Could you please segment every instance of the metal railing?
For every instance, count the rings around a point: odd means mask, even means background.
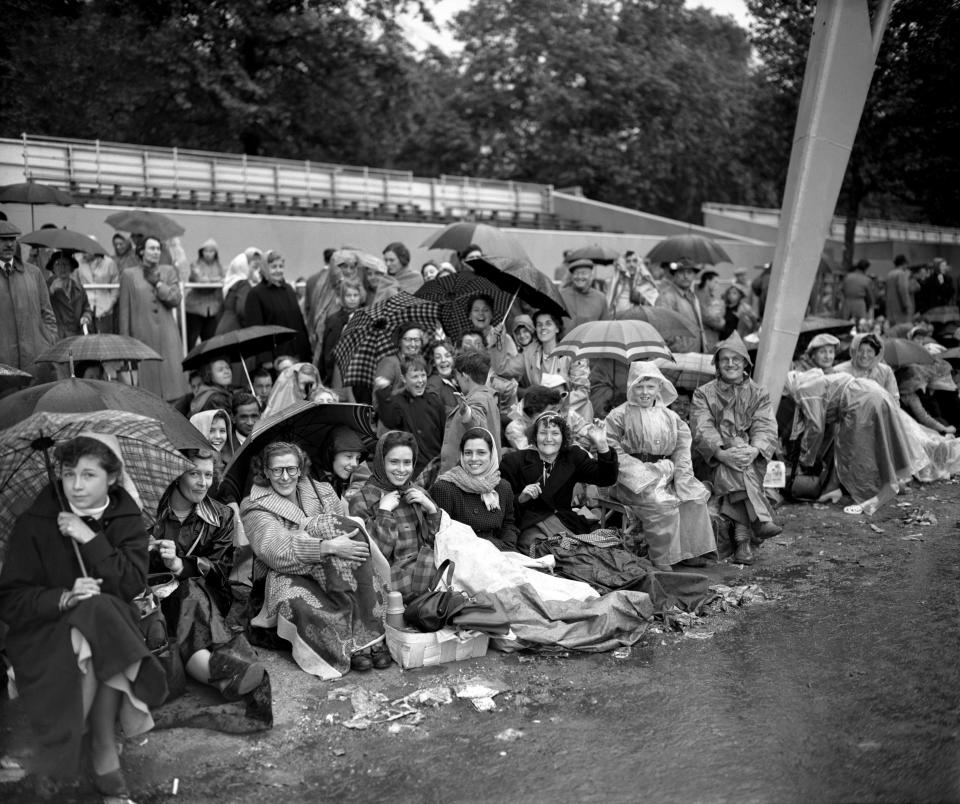
[[[0,139],[0,164],[21,168],[26,178],[58,185],[80,195],[134,199],[187,199],[198,203],[228,205],[267,205],[337,211],[374,211],[380,209],[409,210],[436,216],[448,216],[479,211],[534,215],[553,213],[552,185],[442,175],[436,178],[416,177],[413,172],[221,153],[22,134],[21,140]]]

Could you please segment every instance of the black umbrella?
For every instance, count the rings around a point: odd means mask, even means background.
[[[258,325],[230,331],[203,341],[193,348],[182,361],[182,365],[185,370],[199,369],[205,364],[220,358],[228,359],[232,362],[241,362],[252,392],[253,388],[244,357],[262,351],[275,348],[277,338],[281,336],[286,337],[297,334],[293,329],[276,325]]]
[[[13,366],[6,364],[0,363],[0,394],[9,390],[20,388],[32,382],[33,376],[29,373]]]
[[[211,449],[209,443],[185,417],[157,396],[143,389],[116,382],[70,378],[23,389],[0,400],[0,421],[6,428],[27,418],[35,412],[68,413],[84,413],[103,410],[123,410],[158,420],[170,441],[179,449]]]
[[[35,228],[34,213],[34,206],[38,204],[49,204],[67,206],[77,204],[76,200],[70,194],[55,187],[31,181],[21,183],[11,184],[0,187],[0,203],[20,203],[29,204],[31,208],[31,228]]]
[[[89,334],[64,338],[38,356],[36,362],[66,363],[70,364],[70,372],[73,377],[75,362],[92,361],[98,362],[115,361],[159,361],[163,359],[161,355],[142,342],[132,337],[112,334]]]
[[[106,255],[106,251],[96,240],[84,234],[67,229],[49,228],[31,232],[21,237],[20,242],[30,245],[70,252],[80,252],[89,254]]]
[[[462,252],[472,245],[478,246],[485,255],[500,257],[511,257],[527,259],[526,253],[515,235],[488,224],[473,222],[458,222],[446,226],[438,232],[430,236],[421,244],[421,248],[432,249],[446,249]]]
[[[327,404],[302,400],[270,417],[259,421],[251,434],[229,462],[220,486],[220,493],[227,499],[241,500],[250,489],[249,467],[251,458],[271,442],[282,441],[297,443],[306,451],[314,465],[319,465],[323,460],[331,431],[338,426],[346,426],[357,432],[371,451],[376,441],[373,409],[370,405],[341,403]]]
[[[119,212],[109,215],[104,221],[116,229],[144,235],[157,237],[161,240],[166,240],[183,235],[185,231],[184,227],[168,216],[154,211],[142,209],[133,209]]]
[[[512,295],[514,300],[518,297],[533,308],[562,317],[568,316],[568,311],[554,283],[528,260],[509,257],[488,257],[484,256],[468,260],[467,264],[479,275],[488,279],[498,288]]]
[[[732,259],[721,246],[709,238],[695,234],[685,234],[668,237],[653,247],[646,256],[647,260],[653,263],[676,262],[686,259],[696,264],[704,264],[731,263]]]

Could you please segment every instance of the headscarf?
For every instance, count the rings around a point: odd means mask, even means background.
[[[499,455],[496,445],[496,440],[491,432],[485,428],[478,428],[471,429],[481,430],[489,436],[492,444],[490,464],[482,475],[472,475],[463,464],[462,452],[460,458],[460,464],[441,474],[436,480],[446,480],[461,490],[468,493],[479,493],[488,511],[500,510],[500,499],[497,489],[501,480],[499,465]]]
[[[209,440],[210,431],[214,417],[219,414],[226,422],[227,439],[223,447],[220,452],[224,456],[229,456],[231,453],[231,446],[233,443],[233,426],[231,418],[228,412],[220,408],[201,411],[190,416],[190,422],[205,438]]]
[[[651,378],[660,381],[660,388],[657,401],[665,408],[678,399],[678,393],[673,385],[662,373],[660,369],[655,363],[647,361],[635,361],[630,364],[627,385],[627,402],[632,405],[636,405],[632,398],[632,390],[642,379]]]
[[[531,316],[524,314],[520,314],[514,319],[512,331],[514,334],[520,328],[526,328],[535,339],[535,329]]]
[[[249,261],[252,257],[261,255],[260,250],[254,247],[248,247],[245,251],[234,257],[228,265],[224,279],[223,292],[225,297],[231,288],[237,283],[242,280],[248,280],[252,286],[259,282],[259,277],[250,277],[251,272]]]
[[[215,252],[214,258],[212,264],[216,264],[218,268],[220,267],[219,256],[219,248],[216,240],[211,237],[206,240],[198,249],[198,261],[204,262],[203,253],[204,249],[209,248],[213,248]]]
[[[391,447],[407,446],[412,449],[413,464],[416,465],[418,457],[418,448],[415,438],[409,433],[393,430],[386,433],[378,439],[373,457],[370,462],[371,466],[371,475],[368,481],[385,491],[398,491],[402,493],[414,486],[412,477],[401,487],[396,487],[386,475],[384,445],[387,438],[398,433],[406,437],[404,441]]]
[[[883,362],[883,354],[884,348],[882,340],[879,336],[871,332],[869,333],[861,333],[854,336],[851,342],[850,351],[850,361],[852,366],[859,371],[872,371],[879,363]],[[869,366],[865,370],[854,363],[859,348],[862,343],[866,343],[872,347],[876,353]]]
[[[89,431],[83,431],[77,435],[97,440],[106,446],[120,461],[121,467],[118,483],[129,495],[142,512],[143,504],[138,491],[132,479],[126,469],[121,448],[118,440],[115,435]],[[71,504],[71,507],[78,516],[90,516],[95,514],[78,509],[74,509]]]

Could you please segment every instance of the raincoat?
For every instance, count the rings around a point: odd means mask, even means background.
[[[832,371],[845,373],[855,377],[873,380],[891,395],[894,400],[899,403],[899,392],[893,369],[882,360],[882,340],[877,335],[871,335],[881,342],[881,350],[873,359],[868,367],[864,369],[857,366],[852,359],[836,365]],[[869,333],[860,333],[853,337],[850,348],[850,355],[854,356],[863,340]]]
[[[185,304],[187,313],[203,317],[215,317],[219,314],[223,304],[223,294],[220,288],[205,289],[193,288],[187,290]],[[205,248],[219,249],[215,239],[210,238],[201,245],[198,254],[198,258],[190,267],[189,282],[204,283],[221,283],[224,278],[224,272],[217,254],[212,262],[205,261],[202,256]]]
[[[667,408],[677,397],[677,392],[654,363],[639,361],[631,364],[628,385],[628,401],[611,411],[606,420],[607,442],[619,454],[620,478],[611,491],[613,497],[629,507],[642,524],[650,561],[658,564],[672,564],[716,550],[707,504],[710,491],[693,476],[691,449],[692,440],[689,427],[677,414]],[[635,386],[643,378],[657,379],[661,383],[659,397],[652,407],[641,407]],[[646,484],[641,488],[632,482],[633,490],[627,485],[628,477]]]

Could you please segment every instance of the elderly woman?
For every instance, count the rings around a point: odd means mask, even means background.
[[[133,612],[133,599],[145,589],[148,562],[147,539],[136,497],[131,496],[116,438],[88,433],[60,445],[54,453],[61,469],[57,480],[42,491],[16,523],[0,576],[0,619],[9,627],[4,649],[15,673],[16,686],[40,745],[33,769],[39,774],[38,794],[54,795],[58,781],[79,777],[84,761],[92,765],[94,787],[101,795],[124,800],[129,796],[120,765],[115,733],[118,717],[128,738],[154,726],[147,707],[161,704],[167,692],[163,668],[148,651]],[[82,758],[84,733],[89,735],[89,757]]]
[[[568,426],[564,417],[553,411],[546,411],[535,419],[528,435],[532,447],[507,454],[501,462],[500,473],[507,479],[516,498],[516,511],[520,536],[518,540],[519,552],[530,554],[537,541],[562,532],[589,533],[594,526],[571,509],[574,486],[579,483],[609,486],[616,482],[618,471],[617,453],[609,448],[604,428],[594,425],[587,433],[597,453],[597,459],[592,458],[588,452],[572,442]]]
[[[312,351],[296,291],[285,279],[285,256],[276,250],[269,250],[265,256],[264,280],[249,291],[244,306],[245,326],[268,325],[278,325],[293,329],[295,334],[275,338],[275,351],[259,353],[258,360],[260,364],[270,363],[277,352],[293,354],[300,360],[307,361],[312,357]]]
[[[825,374],[833,371],[837,352],[840,342],[836,337],[826,333],[819,333],[811,339],[803,354],[794,364],[794,369],[801,371],[819,367]]]
[[[767,392],[748,376],[747,369],[752,365],[746,347],[738,334],[718,344],[714,359],[718,378],[696,389],[692,399],[690,417],[694,453],[703,463],[723,516],[733,521],[737,553],[742,559],[751,553],[750,544],[778,535],[783,529],[773,521],[772,511],[764,491],[763,484],[767,463],[773,456],[778,446],[777,425]]]
[[[893,369],[882,360],[883,344],[881,338],[873,333],[859,333],[852,339],[850,351],[851,360],[835,365],[834,371],[849,374],[855,377],[873,380],[888,392],[899,405],[899,392]]]
[[[175,633],[179,651],[188,675],[202,683],[215,686],[227,700],[237,700],[253,692],[264,682],[265,670],[243,635],[232,635],[224,620],[233,601],[229,582],[234,554],[235,510],[208,497],[216,475],[216,455],[207,450],[190,450],[186,455],[194,464],[166,490],[160,501],[152,534],[150,570],[155,573],[170,572],[176,583],[176,590],[162,600],[161,606],[171,633]]]
[[[630,365],[627,402],[614,409],[606,418],[606,439],[619,456],[620,474],[611,496],[622,502],[642,524],[649,559],[659,571],[672,571],[673,565],[700,567],[707,565],[703,556],[717,550],[707,506],[710,491],[693,476],[690,430],[686,423],[668,407],[679,395],[654,363],[640,361]],[[743,555],[737,558],[751,564],[749,556]]]
[[[513,551],[517,549],[518,532],[514,519],[514,496],[508,481],[500,475],[498,451],[491,433],[484,428],[471,428],[465,432],[460,441],[460,464],[440,475],[430,492],[436,503],[454,519],[471,527],[478,536],[489,541],[502,551]]]
[[[298,445],[286,442],[271,442],[251,464],[254,487],[240,505],[243,524],[255,556],[254,584],[265,580],[264,603],[251,625],[276,629],[277,635],[293,644],[293,657],[302,670],[325,679],[338,678],[349,669],[360,671],[389,666],[390,660],[383,643],[383,591],[371,557],[371,543],[360,524],[344,517],[341,502],[331,488],[310,479],[307,456]]]
[[[418,455],[417,443],[412,434],[399,431],[388,431],[378,440],[373,458],[370,463],[371,475],[355,497],[350,498],[350,513],[364,520],[371,536],[390,565],[390,586],[393,591],[400,591],[407,602],[427,589],[435,570],[433,545],[441,517],[439,508],[425,490],[413,484],[413,471]]]

